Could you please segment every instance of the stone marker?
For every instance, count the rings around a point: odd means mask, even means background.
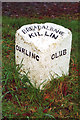
[[[29,72],[28,75],[33,85],[37,84],[36,85],[36,87],[40,87],[39,86],[42,82],[46,80],[46,82],[51,80],[51,76],[53,76],[55,78],[59,76],[66,75],[68,75],[69,71],[70,53],[71,49],[72,35],[70,30],[63,27],[62,26],[51,23],[47,23],[43,24],[34,24],[26,25],[22,26],[18,31],[17,29],[16,35],[15,48],[15,52],[16,64],[20,64],[23,58],[23,62],[22,63],[23,65],[21,69],[21,73],[24,74],[24,72],[22,71]],[[42,89],[42,86],[41,87]]]

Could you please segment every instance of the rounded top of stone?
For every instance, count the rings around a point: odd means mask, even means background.
[[[30,24],[22,26],[20,29],[18,29],[16,33],[16,37],[19,35],[23,38],[26,43],[31,43],[35,45],[40,51],[40,49],[44,49],[49,48],[47,47],[53,43],[61,42],[62,41],[66,39],[67,37],[72,36],[72,34],[70,30],[60,25],[59,25],[52,23],[43,23],[39,24],[35,23],[34,24]]]

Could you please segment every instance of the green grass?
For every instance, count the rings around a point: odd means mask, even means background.
[[[78,50],[79,44],[80,46],[78,39],[79,34],[78,29],[78,20],[69,20],[65,18],[63,19],[55,18],[57,19],[43,18],[45,19],[31,18],[23,18],[25,17],[17,18],[12,18],[3,16],[3,20],[2,39],[2,61],[3,59],[2,66],[2,80],[3,90],[2,88],[3,93],[2,97],[3,101],[2,105],[3,119],[4,117],[11,118],[43,118],[45,119],[52,118],[55,120],[56,120],[59,118],[64,118],[71,119],[69,118],[79,119],[79,112],[78,103],[79,105],[78,97],[79,93],[78,92],[79,87],[78,86],[78,74],[80,75],[80,73],[78,73],[78,66],[79,61]],[[28,80],[27,75],[21,76],[19,71],[22,65],[16,66],[15,61],[15,53],[14,49],[15,43],[15,36],[16,30],[20,28],[22,26],[27,24],[38,23],[46,23],[44,22],[49,22],[59,24],[67,28],[71,29],[73,37],[72,48],[70,66],[70,72],[69,76],[64,76],[57,79],[52,78],[52,80],[44,86],[44,90],[40,90],[40,88],[36,89],[31,83],[29,79]],[[30,85],[25,84],[26,82]]]

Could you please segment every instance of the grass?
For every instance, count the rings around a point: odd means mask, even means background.
[[[2,106],[3,118],[24,118],[28,119],[33,118],[42,118],[46,119],[53,118],[54,120],[58,120],[56,119],[61,118],[61,119],[65,118],[70,120],[70,118],[75,119],[79,119],[79,111],[80,111],[78,107],[79,102],[78,97],[79,94],[78,89],[79,89],[78,82],[79,84],[78,78],[80,74],[79,71],[78,63],[79,63],[78,49],[80,44],[79,45],[78,38],[79,34],[78,29],[78,20],[69,20],[65,18],[61,19],[57,18],[56,19],[52,19],[44,17],[44,19],[32,18],[23,18],[25,17],[17,18],[12,18],[3,16],[3,20],[2,39],[2,61],[3,59],[2,66],[2,86],[3,86],[2,90],[3,94],[2,97],[3,101]],[[63,76],[57,79],[52,78],[52,80],[44,86],[44,90],[40,90],[40,88],[36,89],[31,83],[29,79],[28,80],[27,75],[20,76],[20,72],[19,71],[22,65],[20,64],[19,66],[15,64],[15,57],[14,59],[15,53],[14,49],[15,43],[15,33],[17,29],[26,24],[37,23],[44,23],[46,22],[50,22],[62,25],[63,26],[70,29],[72,31],[73,39],[71,56],[70,67],[69,76]],[[26,82],[30,85],[25,84]]]

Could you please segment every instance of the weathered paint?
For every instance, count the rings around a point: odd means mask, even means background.
[[[71,48],[72,38],[72,34],[70,30],[63,27],[62,26],[51,23],[46,23],[44,24],[34,24],[26,25],[22,26],[19,30],[17,30],[15,37],[15,54],[16,64],[20,64],[20,63],[23,58],[23,65],[21,69],[21,73],[24,74],[24,72],[22,71],[29,72],[28,75],[28,76],[33,84],[37,83],[36,84],[36,87],[40,87],[39,86],[45,79],[46,81],[46,82],[51,80],[51,74],[55,79],[55,77],[64,75],[68,75],[69,71],[70,54]],[[42,86],[41,87],[42,89]]]

